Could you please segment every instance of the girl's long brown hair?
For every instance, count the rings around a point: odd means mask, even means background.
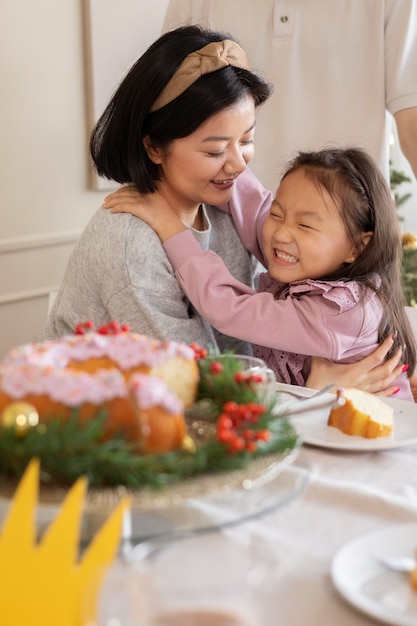
[[[391,352],[399,345],[405,346],[403,353],[403,361],[409,364],[408,376],[412,376],[416,363],[416,341],[406,313],[401,271],[402,251],[399,223],[393,198],[387,182],[372,158],[362,150],[357,148],[340,149],[332,148],[314,152],[300,152],[290,165],[284,176],[292,172],[302,169],[308,178],[316,184],[318,189],[325,189],[338,207],[348,234],[358,254],[355,260],[331,275],[322,278],[334,280],[353,280],[363,285],[363,294],[366,287],[376,291],[382,304],[383,312],[378,331],[378,338],[380,342],[390,335],[397,334],[397,340]],[[372,237],[367,245],[363,246],[360,235],[365,232],[373,232]],[[375,273],[380,277],[380,284],[375,283]]]

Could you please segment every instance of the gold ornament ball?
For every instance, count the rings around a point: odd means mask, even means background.
[[[403,249],[408,250],[413,250],[417,249],[417,236],[413,233],[406,233],[402,235],[402,245]]]
[[[2,412],[0,416],[0,425],[4,427],[10,427],[14,426],[19,434],[23,434],[31,428],[36,427],[39,423],[39,415],[36,407],[29,403],[25,402],[13,402],[6,407]]]
[[[188,435],[185,435],[182,442],[182,449],[186,451],[191,453],[195,453],[196,451],[196,447],[195,443],[192,438]]]

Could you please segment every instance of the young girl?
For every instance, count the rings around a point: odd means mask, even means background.
[[[310,371],[311,355],[318,355],[342,363],[355,362],[371,352],[387,336],[396,333],[404,351],[405,365],[396,383],[399,387],[397,397],[413,401],[406,372],[413,372],[416,361],[415,341],[405,312],[401,281],[401,247],[398,220],[389,189],[382,175],[369,156],[359,149],[329,149],[318,152],[300,153],[287,169],[268,213],[262,210],[254,221],[229,205],[244,245],[258,255],[268,271],[261,276],[257,293],[232,277],[217,254],[203,250],[167,206],[155,211],[137,204],[134,212],[148,223],[158,234],[184,291],[198,311],[215,327],[222,331],[253,343],[255,355],[264,359],[282,382],[304,385]]]

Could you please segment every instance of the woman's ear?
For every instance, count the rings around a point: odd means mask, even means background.
[[[162,151],[158,148],[153,145],[149,136],[150,135],[146,135],[143,139],[143,145],[148,156],[151,161],[156,165],[160,165],[162,161]]]

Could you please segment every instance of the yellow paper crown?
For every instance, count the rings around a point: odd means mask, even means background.
[[[0,626],[82,626],[95,623],[96,608],[99,588],[107,569],[115,558],[121,537],[123,516],[129,505],[128,498],[122,500],[95,536],[81,557],[79,555],[82,509],[88,483],[84,477],[79,478],[70,490],[55,518],[46,531],[40,542],[36,542],[36,511],[39,487],[39,460],[33,459],[29,464],[17,488],[0,536]]]

